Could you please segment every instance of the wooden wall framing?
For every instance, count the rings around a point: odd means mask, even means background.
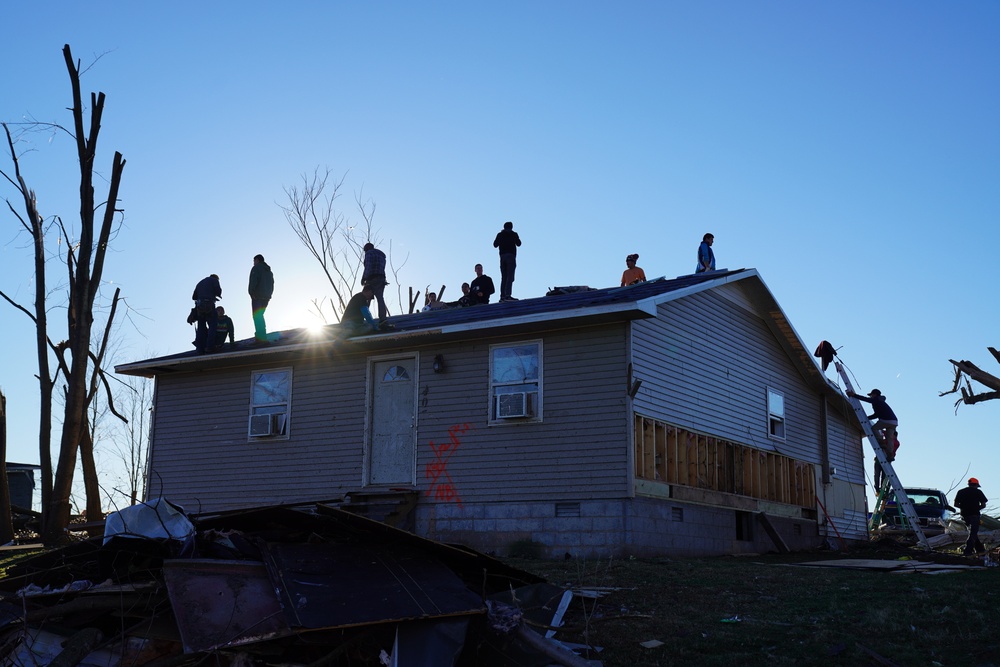
[[[635,474],[636,478],[717,491],[799,506],[811,509],[815,507],[815,471],[813,465],[777,453],[764,451],[745,445],[683,429],[651,418],[635,415]]]

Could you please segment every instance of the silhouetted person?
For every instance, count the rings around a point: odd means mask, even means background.
[[[489,303],[491,295],[495,293],[495,287],[491,278],[483,273],[483,268],[481,264],[476,264],[474,268],[477,276],[470,285],[469,301],[472,305],[485,304]]]
[[[234,345],[235,339],[235,331],[232,319],[226,315],[224,307],[220,306],[216,308],[217,316],[217,324],[215,328],[215,339],[214,344],[216,348],[223,346],[228,338],[230,343]]]
[[[896,432],[899,420],[878,388],[869,391],[868,397],[862,396],[852,391],[846,391],[847,395],[872,405],[873,413],[868,418],[877,420],[872,429],[874,435],[881,446],[886,457],[889,461],[893,460],[895,451],[892,445],[896,442]]]
[[[345,309],[341,322],[346,331],[346,336],[354,336],[374,332],[377,328],[371,314],[369,306],[375,291],[367,284],[360,292],[352,296]]]
[[[195,346],[198,353],[203,354],[211,350],[214,346],[214,337],[217,321],[216,301],[222,296],[222,290],[219,278],[216,274],[212,274],[197,283],[192,296],[197,314],[196,327]]]
[[[959,510],[963,519],[969,530],[969,535],[964,550],[964,555],[971,555],[985,552],[985,548],[978,536],[980,526],[981,512],[986,506],[988,501],[981,489],[977,478],[971,477],[968,481],[968,486],[958,491],[955,497],[954,504]]]
[[[248,290],[252,303],[252,314],[255,330],[255,342],[260,343],[267,343],[266,323],[264,316],[267,307],[273,293],[274,285],[273,272],[260,253],[253,258],[254,264],[250,272]]]
[[[386,273],[385,275],[386,255],[370,242],[363,246],[364,253],[362,281],[362,285],[370,288],[378,304],[379,326],[382,326],[388,316],[387,309],[384,299],[384,290],[387,284]]]
[[[512,297],[512,287],[515,277],[517,247],[521,246],[521,241],[518,234],[513,231],[513,223],[509,221],[504,223],[502,230],[496,235],[493,246],[499,249],[501,280],[500,301],[518,300]]]

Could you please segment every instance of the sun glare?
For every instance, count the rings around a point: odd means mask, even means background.
[[[317,323],[307,327],[307,334],[312,338],[318,338],[323,336],[326,329],[327,325],[321,323]]]

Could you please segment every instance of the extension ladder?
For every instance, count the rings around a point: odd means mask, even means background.
[[[900,481],[873,431],[865,410],[860,401],[848,394],[847,398],[855,411],[864,433],[868,439],[883,470],[884,476],[883,489],[879,489],[879,498],[876,503],[876,510],[873,514],[873,524],[877,514],[880,519],[890,487],[894,493],[896,503],[903,516],[913,530],[921,546],[931,551],[931,547],[920,525],[918,516]],[[839,361],[834,361],[835,366],[849,393],[856,393],[851,382],[842,365]]]

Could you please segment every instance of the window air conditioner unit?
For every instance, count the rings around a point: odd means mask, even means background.
[[[496,397],[496,414],[498,419],[516,418],[529,416],[528,405],[528,398],[527,393],[523,392],[516,393],[498,394]]]
[[[277,426],[277,419],[278,415],[273,414],[250,415],[249,428],[249,437],[264,437],[276,435],[278,431]]]

